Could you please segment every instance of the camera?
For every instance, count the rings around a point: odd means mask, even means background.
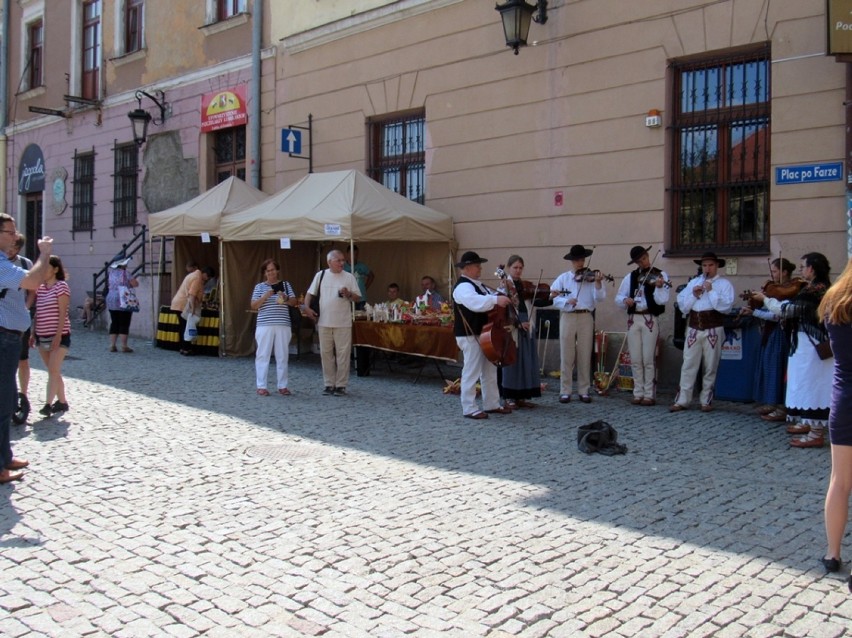
[[[283,293],[284,291],[284,283],[282,282],[278,282],[276,283],[271,285],[271,288],[273,292],[278,293]]]

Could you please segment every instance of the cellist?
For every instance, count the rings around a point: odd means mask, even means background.
[[[463,365],[461,379],[461,400],[463,417],[473,419],[486,419],[490,413],[511,414],[511,409],[501,406],[497,381],[497,367],[487,359],[480,346],[479,338],[483,328],[489,320],[489,312],[496,307],[504,309],[512,303],[509,297],[496,294],[481,283],[482,264],[488,261],[472,251],[466,251],[455,266],[462,271],[453,289],[454,313],[454,328],[457,344],[463,354]],[[476,400],[476,382],[480,381],[482,397],[482,410],[478,406]]]

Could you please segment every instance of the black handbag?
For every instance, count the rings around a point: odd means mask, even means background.
[[[818,342],[814,341],[808,334],[808,339],[813,345],[820,360],[826,360],[834,357],[830,342],[828,339]]]
[[[618,436],[616,430],[607,422],[601,420],[588,424],[579,426],[577,433],[577,444],[579,450],[588,454],[599,453],[610,456],[618,454],[624,454],[628,451],[626,445],[617,443]]]
[[[319,304],[322,281],[326,270],[323,270],[318,283],[317,290],[317,294],[311,298],[310,305],[311,310],[316,314],[316,318],[319,318],[320,308]]]

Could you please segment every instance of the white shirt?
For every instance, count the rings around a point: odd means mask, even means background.
[[[318,327],[335,328],[343,328],[352,326],[352,316],[350,300],[339,296],[339,290],[345,287],[357,297],[359,289],[355,276],[347,272],[334,273],[328,269],[317,272],[307,292],[315,297],[319,291],[320,314],[318,323]],[[321,289],[318,290],[319,282],[323,272]]]
[[[591,311],[595,310],[597,302],[606,298],[606,291],[601,283],[601,288],[597,288],[596,282],[575,281],[575,274],[572,270],[559,275],[551,286],[551,290],[561,293],[553,299],[553,306],[557,308],[562,312],[573,312],[579,310],[586,310]],[[568,301],[574,298],[578,300],[576,306],[572,306]]]
[[[627,298],[633,297],[636,311],[643,312],[649,308],[645,296],[644,286],[638,285],[638,291],[630,291],[631,272],[622,280],[615,298],[615,303],[618,307],[626,309],[628,306],[624,303]],[[663,286],[654,288],[653,299],[659,305],[663,306],[669,301],[670,293],[669,287]],[[669,281],[668,274],[661,270],[660,276],[663,281]],[[641,284],[643,275],[639,274],[638,283]]]
[[[453,299],[456,304],[459,304],[474,312],[480,313],[490,311],[496,305],[497,293],[489,293],[480,281],[471,279],[466,277],[471,282],[463,281],[456,286],[453,291]],[[486,294],[480,294],[477,289],[485,293]]]
[[[733,305],[735,298],[734,288],[728,280],[718,274],[714,278],[710,279],[705,279],[704,275],[697,276],[689,281],[684,289],[678,294],[677,301],[681,312],[685,315],[692,311],[699,312],[713,310],[723,313],[729,312]],[[697,286],[702,284],[707,280],[712,283],[712,291],[702,293],[697,299],[693,293],[693,289]]]

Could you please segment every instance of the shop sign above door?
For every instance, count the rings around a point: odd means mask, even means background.
[[[24,194],[42,192],[45,186],[45,170],[43,153],[40,147],[35,144],[29,144],[24,151],[19,166],[19,171],[18,194]]]

